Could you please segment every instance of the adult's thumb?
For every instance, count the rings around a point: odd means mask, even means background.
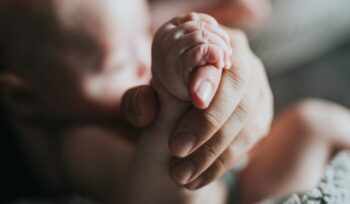
[[[194,106],[199,109],[205,109],[209,106],[215,95],[218,89],[220,81],[222,74],[222,69],[217,69],[215,66],[211,65],[206,65],[196,69],[192,75],[190,81],[190,94],[191,100]]]
[[[157,107],[158,102],[156,93],[149,85],[145,85],[130,89],[124,94],[122,99],[121,106],[121,111],[124,119],[132,125],[140,128],[150,126],[155,120],[158,113],[158,105]]]

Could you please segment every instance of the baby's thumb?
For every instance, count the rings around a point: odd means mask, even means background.
[[[155,92],[149,85],[145,85],[130,89],[124,94],[122,99],[121,106],[121,111],[124,119],[132,125],[140,128],[149,126],[153,123],[158,113],[157,104],[157,97]]]
[[[221,78],[222,73],[222,69],[219,69],[212,65],[207,65],[198,68],[192,73],[190,81],[190,94],[191,100],[194,106],[200,109],[205,109],[209,106],[217,91]]]

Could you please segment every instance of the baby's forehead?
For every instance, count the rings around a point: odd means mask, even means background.
[[[9,18],[4,19],[0,19],[0,23],[5,22],[7,29],[5,39],[9,39],[7,43],[9,48],[14,47],[18,50],[13,49],[9,51],[10,55],[16,56],[17,59],[21,53],[24,56],[36,57],[32,55],[41,55],[37,58],[42,58],[41,53],[48,50],[52,53],[49,57],[55,57],[54,54],[67,55],[73,53],[78,56],[87,57],[86,54],[103,55],[111,44],[114,48],[118,48],[118,41],[123,42],[124,38],[140,31],[139,28],[146,25],[140,17],[145,14],[145,7],[142,7],[141,0],[50,0],[44,1],[39,4],[37,0],[0,0],[0,11],[6,10]],[[0,17],[5,15],[0,12]],[[18,18],[14,21],[10,18]]]

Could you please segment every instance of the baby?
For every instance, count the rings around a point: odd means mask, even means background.
[[[53,0],[40,2],[33,0],[6,0],[0,2],[0,44],[1,62],[0,83],[1,103],[7,113],[0,113],[10,125],[19,145],[19,150],[9,148],[5,154],[12,159],[13,154],[19,152],[40,187],[40,195],[60,196],[78,193],[103,201],[116,200],[120,195],[130,158],[134,150],[134,145],[129,138],[138,137],[138,131],[125,124],[120,113],[120,105],[121,99],[126,90],[132,87],[149,83],[150,77],[150,39],[148,15],[145,2],[140,0],[134,0],[129,2],[110,0],[97,1],[91,0]],[[15,177],[19,175],[0,175],[6,177]],[[31,183],[27,186],[35,186]]]
[[[130,2],[110,0],[99,1],[74,0],[46,1],[39,4],[34,0],[7,0],[0,3],[0,18],[1,62],[0,83],[1,103],[6,111],[3,116],[10,124],[20,147],[19,152],[30,168],[32,175],[41,187],[40,195],[65,196],[77,193],[90,197],[104,203],[118,203],[125,191],[129,166],[135,147],[130,138],[138,137],[139,132],[125,123],[120,115],[120,104],[122,96],[128,88],[149,83],[150,79],[150,61],[149,57],[150,41],[148,15],[144,0],[135,0]],[[163,112],[164,123],[152,138],[158,138],[166,129],[168,133],[177,120],[190,105],[186,102],[177,102],[192,99],[202,108],[208,106],[207,99],[213,97],[213,92],[218,86],[222,69],[230,67],[229,57],[232,52],[227,35],[219,27],[215,20],[207,16],[190,15],[176,19],[157,36],[156,45],[166,47],[154,47],[155,54],[153,64],[154,77],[153,84],[163,84],[156,89],[161,97]],[[157,168],[166,169],[164,158],[169,158],[164,135],[159,146],[160,163],[155,162]],[[170,188],[176,184],[169,179],[168,171],[159,171],[165,183],[171,183]],[[182,64],[176,66],[179,54],[183,54]],[[152,161],[156,155],[148,154],[143,157]],[[9,149],[5,154],[11,157],[16,150]],[[171,37],[180,38],[179,44],[175,44]],[[140,145],[140,151],[150,145]],[[169,49],[164,57],[162,51]],[[191,75],[192,70],[200,70]],[[151,148],[156,149],[157,145],[153,144]],[[163,181],[157,178],[152,181]],[[161,89],[162,85],[168,89]],[[148,182],[143,189],[147,189]],[[226,196],[219,196],[222,200]],[[174,66],[169,68],[162,66]]]

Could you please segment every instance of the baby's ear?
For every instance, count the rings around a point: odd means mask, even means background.
[[[9,71],[8,72],[0,73],[0,99],[7,111],[15,116],[24,117],[29,117],[34,116],[37,112],[37,107],[36,103],[35,96],[28,83],[19,75],[13,72]]]

